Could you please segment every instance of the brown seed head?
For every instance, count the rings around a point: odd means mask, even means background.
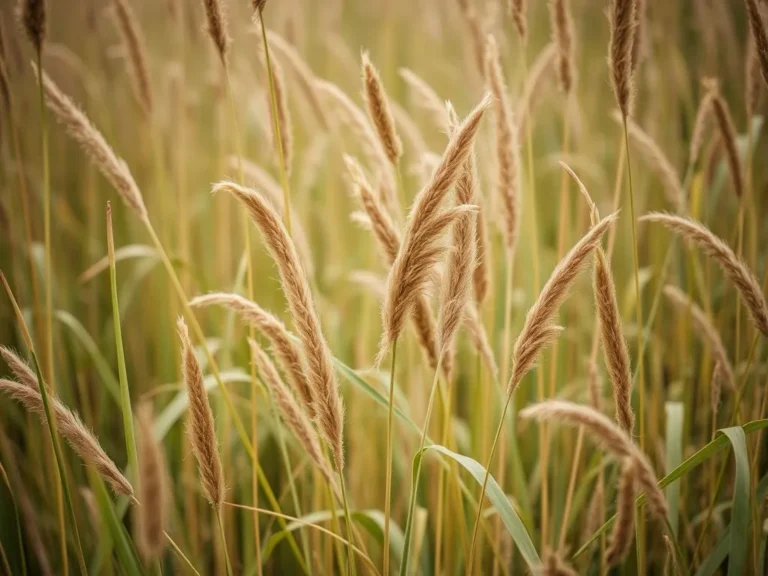
[[[115,12],[119,29],[127,54],[131,77],[135,93],[144,113],[148,116],[152,115],[153,101],[145,43],[141,28],[127,0],[114,0]]]
[[[388,276],[388,284],[382,315],[384,329],[380,346],[378,361],[382,360],[401,331],[405,320],[417,298],[424,290],[445,248],[440,242],[442,234],[467,208],[456,208],[440,211],[440,206],[449,189],[455,184],[471,151],[483,114],[490,104],[490,95],[486,96],[454,133],[430,181],[416,197],[410,212],[403,242]]]
[[[560,88],[566,95],[570,94],[574,84],[576,75],[574,57],[574,27],[568,0],[549,0],[549,7],[552,36],[557,49],[558,62],[557,67],[557,74]]]
[[[635,519],[635,485],[634,477],[636,473],[634,460],[630,458],[625,458],[622,464],[617,492],[618,496],[616,511],[616,517],[610,537],[608,549],[606,553],[608,566],[614,566],[620,564],[627,555],[631,548]]]
[[[45,0],[19,0],[18,9],[18,17],[30,41],[33,45],[37,53],[41,53],[43,45],[45,41],[47,28],[47,12]]]
[[[375,128],[380,141],[390,163],[396,166],[403,152],[402,144],[395,127],[395,123],[386,93],[378,72],[371,62],[367,52],[363,52],[361,56],[362,60],[362,72],[363,90],[369,117]]]
[[[150,562],[159,559],[165,547],[166,540],[164,534],[167,523],[167,475],[162,449],[154,435],[152,427],[152,411],[150,403],[142,403],[137,410],[137,420],[139,467],[138,475],[139,483],[139,504],[136,508],[137,520],[137,545],[145,560]]]
[[[632,107],[633,89],[632,75],[633,73],[632,58],[634,42],[636,21],[636,0],[612,0],[611,7],[611,34],[609,50],[609,64],[611,72],[613,87],[617,102],[624,118],[630,116]]]
[[[179,317],[177,328],[182,350],[182,373],[189,400],[189,412],[187,428],[194,454],[197,460],[202,486],[207,499],[216,510],[222,505],[225,489],[221,461],[215,433],[214,419],[204,384],[203,374],[190,339],[186,323]]]
[[[750,27],[754,39],[761,72],[764,81],[768,86],[768,33],[759,2],[756,0],[745,0]]]
[[[699,245],[703,252],[718,263],[726,276],[737,289],[751,315],[756,328],[768,337],[768,308],[758,280],[744,262],[738,258],[728,245],[724,241],[713,234],[706,226],[695,220],[662,213],[650,213],[640,218],[639,221],[659,222],[673,232]]]
[[[56,429],[59,435],[65,439],[79,457],[94,468],[116,493],[132,496],[134,492],[132,486],[101,447],[98,440],[76,414],[68,409],[56,396],[48,391],[51,408],[56,422]],[[10,380],[0,379],[0,391],[4,392],[19,402],[29,411],[38,415],[43,424],[47,423],[44,404],[35,378],[35,388]]]
[[[341,472],[344,464],[343,441],[343,405],[333,368],[332,356],[322,331],[307,278],[294,245],[280,217],[266,200],[254,191],[231,182],[221,182],[213,186],[213,192],[223,191],[234,195],[244,206],[257,226],[277,267],[290,312],[304,353],[305,369],[312,395],[315,421],[321,434],[333,452],[337,469]]]
[[[207,30],[215,46],[220,59],[223,65],[226,66],[227,60],[227,56],[230,40],[226,30],[226,20],[223,3],[219,0],[202,0],[206,16]]]
[[[89,158],[109,181],[126,204],[135,211],[142,220],[147,218],[147,212],[139,189],[126,163],[115,154],[102,135],[90,122],[83,112],[79,110],[71,100],[60,91],[58,86],[43,72],[43,85],[47,104],[70,135],[81,147]]]
[[[540,293],[537,300],[528,312],[524,325],[517,339],[513,352],[513,371],[507,387],[507,393],[510,397],[522,379],[533,366],[541,350],[554,340],[563,328],[553,325],[553,319],[567,295],[569,289],[580,270],[585,264],[593,249],[598,246],[604,233],[616,218],[618,214],[612,214],[595,225],[571,250],[558,264]]]

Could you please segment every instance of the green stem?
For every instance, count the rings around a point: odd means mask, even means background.
[[[224,552],[227,574],[229,576],[233,576],[231,562],[227,545],[225,532],[222,519],[222,515],[220,507],[216,506],[215,512],[222,542]]]
[[[391,517],[391,492],[393,457],[393,425],[394,403],[394,382],[396,366],[397,338],[395,338],[393,345],[390,373],[389,392],[389,399],[387,423],[386,452],[386,470],[385,493],[384,520],[383,547],[382,546],[383,562],[382,574],[389,575],[390,550],[389,545],[390,515]]]
[[[37,62],[41,144],[43,168],[43,209],[44,231],[45,300],[45,334],[44,346],[47,376],[51,386],[55,389],[53,360],[52,321],[53,310],[52,301],[52,285],[51,226],[51,198],[50,171],[46,114],[43,84],[42,54],[41,49],[36,54]],[[65,576],[69,573],[66,549],[66,540],[65,523],[61,499],[63,495],[57,491],[58,507],[58,516],[62,562],[62,569]],[[60,469],[60,474],[63,478],[64,470]]]
[[[342,468],[337,465],[337,470],[339,477],[341,488],[345,518],[347,535],[347,545],[348,555],[347,574],[356,574],[356,570],[354,558],[354,552],[352,523],[349,510],[346,486]]]
[[[404,553],[406,559],[401,566],[400,572],[401,576],[408,574],[408,565],[410,560],[410,556],[409,552],[411,543],[410,540],[411,528],[415,511],[418,492],[418,488],[422,467],[423,459],[421,456],[425,446],[428,428],[434,405],[435,396],[438,386],[441,367],[444,354],[441,349],[435,370],[428,403],[427,410],[421,436],[419,448],[416,454],[419,458],[411,492],[405,532],[407,536]]]
[[[627,118],[623,118],[624,138],[628,180],[629,189],[631,228],[633,248],[634,282],[636,301],[636,318],[638,330],[637,338],[638,354],[637,368],[638,376],[638,408],[640,445],[642,451],[645,446],[645,404],[643,348],[644,346],[642,312],[642,302],[639,284],[639,257],[636,231],[635,206],[632,180],[631,163],[629,146]],[[638,517],[637,526],[637,545],[638,569],[642,574],[645,569],[644,528],[644,522],[642,517]]]
[[[61,449],[56,430],[55,420],[51,410],[49,397],[36,354],[32,349],[30,352],[38,381],[39,389],[43,403],[45,415],[55,454],[57,470],[70,516],[76,545],[78,561],[81,573],[85,576],[87,576],[87,570],[83,554],[75,512],[67,478],[63,455]]]
[[[133,418],[122,337],[117,289],[116,268],[115,261],[111,206],[108,201],[106,217],[108,254],[110,273],[110,285],[116,353],[118,366],[122,415],[123,421],[125,440],[129,466],[132,470],[135,478],[138,478],[138,455],[135,438]]]
[[[511,403],[512,396],[508,395],[502,411],[500,420],[495,435],[491,450],[486,463],[486,472],[478,501],[478,506],[473,528],[473,533],[470,548],[470,553],[468,565],[470,566],[470,570],[473,570],[473,562],[477,541],[479,527],[482,516],[482,506],[484,499],[490,474],[490,469],[503,428],[506,414]]]

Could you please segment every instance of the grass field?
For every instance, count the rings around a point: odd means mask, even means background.
[[[0,5],[0,403],[0,574],[436,574],[765,574],[768,479],[766,362],[768,358],[766,147],[762,133],[768,72],[768,4],[762,0],[547,0],[327,0],[80,1],[4,0]]]

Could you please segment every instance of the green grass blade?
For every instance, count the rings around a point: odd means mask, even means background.
[[[302,516],[296,521],[289,522],[284,530],[274,533],[264,545],[262,555],[263,563],[267,561],[278,544],[286,537],[286,533],[303,528],[308,524],[318,524],[329,521],[333,514],[338,518],[344,518],[344,509],[338,509],[333,511],[325,510],[310,513]],[[384,515],[379,509],[350,511],[351,518],[359,525],[381,546],[383,543]],[[394,521],[390,521],[390,551],[397,565],[402,561],[404,541],[404,535],[402,530]]]
[[[489,474],[486,492],[486,496],[495,508],[527,565],[532,569],[540,565],[540,559],[527,529],[507,497],[492,475]],[[483,484],[487,473],[486,469],[479,463],[473,459],[456,453],[443,446],[434,444],[427,447],[413,458],[411,500],[416,496],[416,482],[417,470],[424,453],[430,450],[434,450],[452,459],[469,472],[479,485]],[[407,569],[410,551],[407,545],[403,552],[400,575],[405,576]],[[409,542],[412,529],[412,519],[408,519],[406,526],[405,542]]]
[[[743,574],[747,562],[748,546],[749,539],[748,532],[750,517],[750,470],[744,431],[741,427],[731,427],[718,431],[718,435],[726,436],[733,448],[735,464],[735,480],[733,492],[731,514],[731,525],[729,549],[729,561],[728,576],[737,576]]]
[[[723,531],[720,538],[715,547],[703,561],[694,576],[713,576],[717,571],[729,553],[730,542],[731,526],[729,525]],[[757,486],[756,495],[757,500],[762,501],[768,496],[768,473],[762,477]],[[761,556],[764,550],[764,547],[761,551]],[[765,539],[763,539],[763,544],[765,543]],[[758,573],[765,573],[761,571]]]
[[[682,438],[684,418],[684,405],[679,402],[667,402],[665,406],[666,416],[666,470],[671,470],[676,468],[682,460]],[[677,538],[679,518],[680,482],[675,480],[666,489],[666,497],[668,505],[668,519],[673,533]]]
[[[685,475],[727,447],[730,441],[724,434],[718,434],[716,438],[703,447],[683,462],[658,482],[659,488],[664,488],[677,479]],[[615,514],[605,522],[572,556],[574,560],[584,554],[596,540],[610,528],[615,520]],[[740,427],[746,435],[768,427],[768,419],[759,419],[746,424]],[[640,505],[645,502],[646,498],[644,494],[637,498],[636,504]]]
[[[89,476],[92,489],[94,493],[99,511],[106,524],[114,545],[114,549],[122,572],[129,576],[138,576],[142,574],[141,565],[126,529],[118,517],[107,489],[102,479],[94,471],[89,471]]]
[[[137,451],[132,410],[123,345],[117,289],[117,285],[114,244],[112,228],[111,207],[107,202],[107,237],[111,303],[112,307],[116,354],[118,366],[120,398],[120,405],[122,413],[124,433],[129,465],[135,475],[138,475],[138,455]]]

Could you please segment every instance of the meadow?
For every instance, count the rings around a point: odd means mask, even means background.
[[[326,0],[76,0],[0,0],[0,544],[0,574],[442,575],[767,574],[768,452],[763,438],[768,422],[768,366],[767,153],[762,131],[768,75],[768,3],[764,0]]]

